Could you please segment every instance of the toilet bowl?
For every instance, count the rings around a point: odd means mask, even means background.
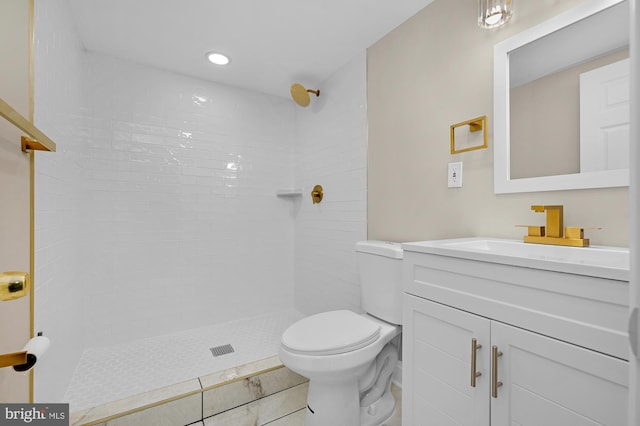
[[[380,425],[393,414],[395,405],[390,390],[392,374],[397,362],[397,347],[389,342],[400,333],[400,326],[389,324],[370,315],[341,310],[322,313],[301,320],[285,331],[279,353],[280,359],[287,367],[310,380],[307,402],[306,426],[325,425]],[[361,399],[371,392],[381,393],[372,401],[361,407]],[[377,359],[386,347],[383,359]],[[384,401],[379,401],[386,392],[387,396]]]
[[[283,333],[279,354],[282,363],[290,369],[309,379],[309,387],[305,420],[305,426],[353,426],[357,425],[380,426],[394,414],[395,401],[390,391],[392,377],[398,358],[397,336],[401,333],[401,268],[402,252],[399,244],[377,241],[358,242],[356,246],[360,271],[363,307],[368,313],[360,314],[347,310],[328,311],[307,317],[293,324]]]

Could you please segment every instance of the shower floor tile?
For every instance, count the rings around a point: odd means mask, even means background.
[[[107,347],[89,348],[83,352],[65,396],[65,401],[70,403],[72,412],[84,409],[202,376],[218,371],[277,355],[282,331],[304,315],[292,309],[275,313],[208,326]],[[214,357],[210,348],[221,346],[230,344],[235,351]]]

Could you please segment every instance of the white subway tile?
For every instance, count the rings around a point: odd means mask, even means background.
[[[194,79],[84,51],[72,29],[71,14],[64,0],[37,1],[36,123],[57,138],[58,153],[37,155],[36,264],[43,288],[36,300],[36,322],[58,333],[63,324],[77,340],[69,348],[104,345],[193,326],[254,315],[294,303],[306,313],[343,307],[359,309],[359,290],[353,253],[356,240],[366,239],[366,63],[364,51],[321,85],[324,92],[341,94],[324,98],[322,109],[299,109],[289,100]],[[43,396],[56,395],[56,388],[64,387],[77,355],[65,349],[59,352],[59,371],[44,372],[50,383],[59,383],[40,390]],[[325,184],[326,198],[321,205],[311,205],[308,194],[315,183]],[[301,200],[284,200],[275,196],[276,189],[304,187]],[[85,301],[61,313],[52,308],[53,302],[66,303],[78,295]]]

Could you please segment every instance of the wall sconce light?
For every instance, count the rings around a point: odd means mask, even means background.
[[[479,7],[478,10],[478,26],[484,29],[492,29],[506,24],[510,19],[513,13],[512,6],[512,0],[478,0]]]

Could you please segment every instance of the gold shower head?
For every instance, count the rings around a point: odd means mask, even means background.
[[[320,90],[316,90],[306,89],[302,84],[295,83],[291,85],[290,92],[293,99],[299,106],[305,107],[310,104],[310,98],[309,93],[312,93],[319,97],[320,93]]]

